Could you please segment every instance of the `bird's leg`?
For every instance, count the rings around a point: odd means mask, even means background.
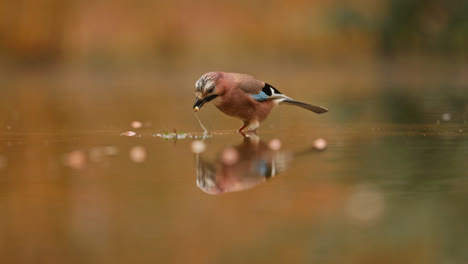
[[[250,132],[244,137],[248,137],[251,143],[255,144],[255,145],[259,143],[260,141],[260,137],[255,133],[257,132]]]
[[[246,132],[238,132],[244,137],[244,141],[248,141],[248,142],[257,144],[260,140],[259,136],[257,135],[255,131],[248,131]]]
[[[238,133],[239,133],[243,134],[242,131],[249,123],[245,121],[243,121],[243,125],[244,124],[241,128],[238,129]]]
[[[239,131],[237,132],[242,133],[242,130],[248,125],[243,125],[242,127],[237,130]]]
[[[257,121],[252,121],[248,124],[247,131],[250,132],[255,132],[258,127],[259,127],[260,123]]]

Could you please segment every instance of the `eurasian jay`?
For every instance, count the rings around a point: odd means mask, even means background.
[[[244,125],[238,130],[240,132],[247,127],[247,131],[255,131],[259,126],[262,121],[266,119],[272,109],[279,104],[287,104],[301,107],[319,114],[328,112],[328,109],[318,106],[316,106],[294,100],[278,91],[276,88],[247,74],[237,73],[215,72],[208,72],[201,76],[195,85],[197,89],[195,90],[196,100],[193,106],[195,113],[206,103],[212,101],[217,108],[224,113],[242,120]]]
[[[257,185],[265,182],[279,173],[287,169],[292,160],[292,153],[272,150],[264,142],[252,135],[248,137],[244,135],[244,139],[242,143],[236,146],[231,146],[224,148],[215,162],[210,162],[204,159],[203,155],[195,154],[196,171],[197,179],[197,186],[206,193],[211,194],[218,194],[230,192],[235,192],[250,189]]]

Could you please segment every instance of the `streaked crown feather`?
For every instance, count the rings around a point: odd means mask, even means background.
[[[208,72],[201,76],[197,81],[195,85],[197,91],[202,92],[208,88],[219,79],[220,75],[220,73],[216,72]]]

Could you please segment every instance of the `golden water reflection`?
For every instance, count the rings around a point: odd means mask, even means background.
[[[302,155],[318,151],[317,148],[308,148],[302,151],[296,153],[286,150],[281,150],[281,141],[278,139],[273,139],[267,143],[255,134],[241,134],[243,137],[242,143],[235,145],[229,145],[221,150],[213,161],[205,158],[203,154],[195,153],[197,185],[201,190],[208,194],[219,194],[247,190],[265,182],[274,177],[288,168],[295,156]]]

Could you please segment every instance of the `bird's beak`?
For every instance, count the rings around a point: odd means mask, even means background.
[[[219,95],[214,94],[207,97],[201,99],[197,98],[193,106],[194,111],[197,112],[205,103],[210,101],[216,98]]]

